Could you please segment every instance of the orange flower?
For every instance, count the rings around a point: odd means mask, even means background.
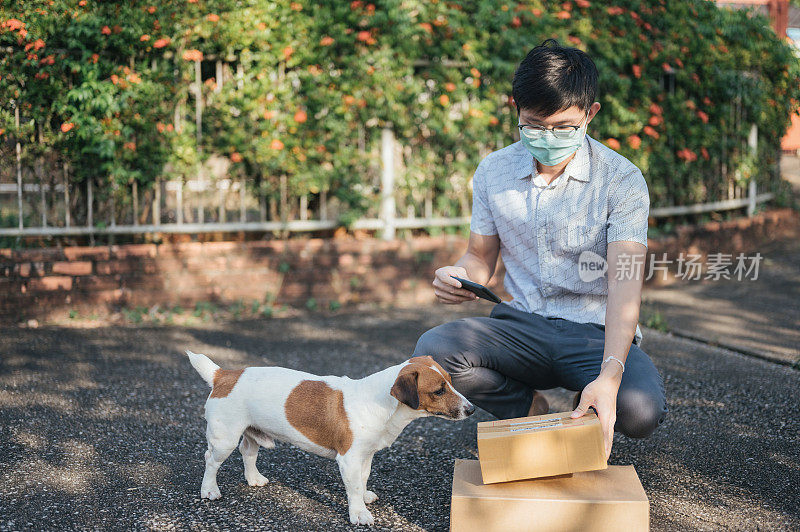
[[[537,8],[533,8],[531,12],[536,17],[540,17],[542,14],[542,10]]]
[[[711,101],[709,97],[704,97],[703,99],[703,103],[706,105],[711,105],[712,102]]]
[[[361,41],[368,41],[371,37],[371,35],[369,31],[363,30],[364,31],[359,31],[357,35],[357,39]]]
[[[279,151],[283,149],[284,148],[284,144],[278,139],[273,139],[270,145],[270,148],[274,150]]]
[[[220,19],[219,15],[215,14],[210,14],[206,17],[208,21],[213,22],[218,22]]]
[[[156,127],[159,133],[163,133],[165,131],[166,127],[164,123],[159,122]]]
[[[456,85],[455,84],[451,82],[447,82],[445,85],[445,90],[448,90],[446,91],[451,92],[455,90],[456,89]]]
[[[12,31],[15,31],[19,29],[24,28],[25,24],[21,21],[13,18],[8,20],[3,25]]]
[[[262,22],[260,22],[257,26],[259,30],[263,31],[266,30],[267,26],[266,23]]]
[[[632,67],[633,73],[634,75],[637,79],[641,77],[642,71],[642,67],[639,65],[633,65]]]
[[[429,23],[427,23],[423,22],[425,23],[420,23],[417,25],[429,33],[433,33],[432,25]]]
[[[362,1],[360,0],[353,0],[350,4],[350,6],[351,10],[355,10],[361,7],[362,5]]]
[[[627,139],[628,143],[633,149],[637,149],[640,147],[641,143],[641,138],[637,135],[630,135]]]
[[[335,41],[332,37],[328,36],[324,36],[320,41],[320,45],[323,46],[328,46],[334,43]]]
[[[520,18],[518,16],[514,16],[511,23],[512,27],[518,28],[521,27],[522,23]]]
[[[127,79],[128,81],[134,84],[137,84],[141,82],[141,78],[135,73],[132,73],[128,74]]]
[[[150,40],[150,35],[146,34],[144,34],[140,37],[140,41],[145,42]]]
[[[270,120],[273,118],[274,118],[275,114],[276,114],[274,110],[266,110],[263,115],[265,119]]]
[[[290,8],[295,11],[301,11],[302,9],[302,5],[298,2],[293,2],[290,4]]]
[[[697,115],[703,122],[704,123],[708,123],[709,119],[708,115],[704,112],[699,110],[697,111]]]
[[[728,53],[729,51],[726,45],[720,45],[719,47],[718,45],[718,50],[723,53]]]
[[[111,33],[111,28],[108,26],[103,26],[101,30],[101,33],[104,35],[110,35]]]
[[[471,75],[476,78],[482,77],[480,72],[477,68],[473,67],[470,70]]]
[[[558,18],[563,20],[571,18],[571,15],[569,11],[562,10],[554,15]]]
[[[662,67],[665,72],[670,72],[673,70],[669,63],[665,62],[662,65]]]
[[[135,151],[136,149],[136,143],[134,142],[125,142],[123,146],[124,149],[128,149],[132,151]]]
[[[63,133],[67,133],[68,132],[74,128],[74,123],[70,122],[66,122],[68,123],[62,123],[61,127],[60,128]]]
[[[662,110],[660,106],[656,103],[652,103],[649,108],[650,113],[652,114],[659,115],[659,117],[662,113]]]
[[[696,109],[696,105],[694,101],[690,99],[685,102],[686,107],[692,110]]]
[[[498,124],[499,122],[498,118],[494,116],[491,116],[489,119],[489,124],[493,126]]]
[[[38,39],[31,44],[33,44],[33,48],[36,52],[37,51],[45,47],[45,43],[42,39]]]
[[[442,106],[445,106],[449,104],[449,100],[450,100],[448,95],[442,95],[439,97],[439,101]]]
[[[86,0],[80,0],[78,5],[81,7],[82,7],[86,6],[87,2]]]
[[[705,160],[709,160],[710,156],[706,148],[705,147],[701,147],[700,151],[702,156]]]
[[[93,53],[90,60],[91,60],[91,62],[95,64],[97,63],[99,58],[99,54],[95,53]]]
[[[156,9],[156,7],[154,6],[148,6],[146,9],[148,13],[153,14],[155,13]]]
[[[153,43],[153,47],[158,49],[166,47],[171,41],[169,37],[164,37],[157,40]]]
[[[114,85],[117,85],[119,81],[119,77],[115,74],[111,74],[110,79]]]
[[[288,46],[284,48],[282,52],[285,60],[288,60],[291,56],[292,55],[294,50],[291,46]]]
[[[621,146],[618,140],[614,138],[608,138],[607,140],[606,138],[606,143],[611,149],[615,150],[619,150]]]
[[[643,132],[649,136],[653,138],[657,139],[661,136],[659,134],[653,127],[649,126],[646,126],[643,128]]]
[[[591,5],[589,1],[585,0],[576,0],[575,3],[578,7],[583,8],[587,8]]]
[[[683,64],[682,60],[679,58],[675,58],[674,60],[678,67],[683,68],[684,65]]]
[[[620,15],[624,12],[624,8],[616,6],[611,6],[607,8],[607,13],[610,15]]]
[[[661,116],[657,115],[653,115],[649,118],[648,123],[652,126],[657,126],[661,124],[663,120]]]
[[[568,38],[569,41],[576,45],[580,45],[581,44],[581,40],[579,37],[570,35]]]
[[[355,97],[354,97],[351,95],[345,95],[343,98],[343,102],[347,105],[352,105],[354,102],[355,104]]]
[[[234,163],[237,163],[242,161],[243,159],[240,153],[236,152],[232,152],[230,156],[230,160]]]
[[[203,53],[196,49],[191,49],[185,51],[183,55],[183,59],[189,61],[203,61]]]
[[[302,110],[298,110],[294,115],[294,121],[298,123],[303,123],[307,121],[307,114],[306,112]]]
[[[49,56],[42,58],[39,63],[41,65],[52,65],[55,63],[55,59],[53,55],[49,55]]]

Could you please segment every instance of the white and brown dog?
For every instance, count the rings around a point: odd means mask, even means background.
[[[378,497],[366,487],[374,453],[392,444],[406,426],[415,419],[430,415],[452,420],[463,420],[474,412],[474,406],[453,388],[449,374],[429,356],[418,357],[357,380],[336,376],[320,376],[281,367],[252,367],[236,370],[222,370],[206,356],[187,351],[191,364],[212,388],[205,405],[208,449],[205,454],[205,472],[201,487],[201,498],[216,499],[221,496],[216,480],[217,470],[238,444],[244,463],[244,474],[249,486],[263,486],[269,481],[257,471],[256,462],[259,447],[273,448],[275,439],[293,444],[309,452],[337,460],[348,498],[350,521],[354,524],[373,524],[373,518],[366,506]]]

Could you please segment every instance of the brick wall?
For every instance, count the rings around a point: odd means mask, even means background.
[[[466,249],[466,240],[456,237],[422,237],[407,241],[384,242],[376,239],[302,239],[283,241],[218,242],[130,245],[16,250],[0,249],[0,323],[17,323],[30,318],[44,319],[67,309],[109,311],[117,307],[162,304],[192,306],[199,301],[230,303],[241,299],[246,302],[274,300],[277,305],[304,306],[313,297],[319,308],[327,308],[329,303],[382,302],[403,305],[431,303],[433,299],[430,283],[436,267],[454,262]]]
[[[192,306],[200,300],[224,303],[274,300],[277,305],[304,306],[312,297],[320,308],[327,308],[328,303],[380,302],[401,305],[429,304],[434,301],[430,284],[434,270],[440,266],[453,263],[466,250],[466,240],[457,237],[419,237],[406,241],[385,242],[375,239],[300,239],[284,241],[218,242],[132,245],[11,250],[0,248],[0,323],[17,323],[32,318],[44,319],[68,309],[100,313],[117,307],[162,304]],[[650,252],[675,257],[678,253],[755,252],[760,244],[799,224],[797,213],[784,209],[764,213],[753,218],[680,229],[675,236],[650,242]],[[490,286],[503,298],[501,265]]]

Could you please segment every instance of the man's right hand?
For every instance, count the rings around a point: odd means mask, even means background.
[[[463,302],[476,300],[477,296],[471,292],[461,288],[461,283],[450,276],[455,276],[470,280],[468,276],[465,268],[458,266],[446,266],[436,270],[434,280],[432,284],[434,288],[434,293],[439,301],[446,304],[459,304]]]

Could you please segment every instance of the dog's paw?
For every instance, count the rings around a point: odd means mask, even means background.
[[[369,490],[365,491],[363,499],[366,504],[370,504],[378,499],[378,496],[372,491]]]
[[[206,487],[201,488],[201,498],[206,499],[212,500],[219,499],[221,496],[220,489],[216,486],[210,488],[204,488]]]
[[[256,475],[246,476],[246,480],[249,486],[264,486],[269,482],[268,479],[259,473],[254,474]]]
[[[352,524],[359,525],[368,525],[370,526],[374,524],[374,519],[372,515],[368,510],[364,509],[364,510],[355,511],[350,511],[350,520]]]

